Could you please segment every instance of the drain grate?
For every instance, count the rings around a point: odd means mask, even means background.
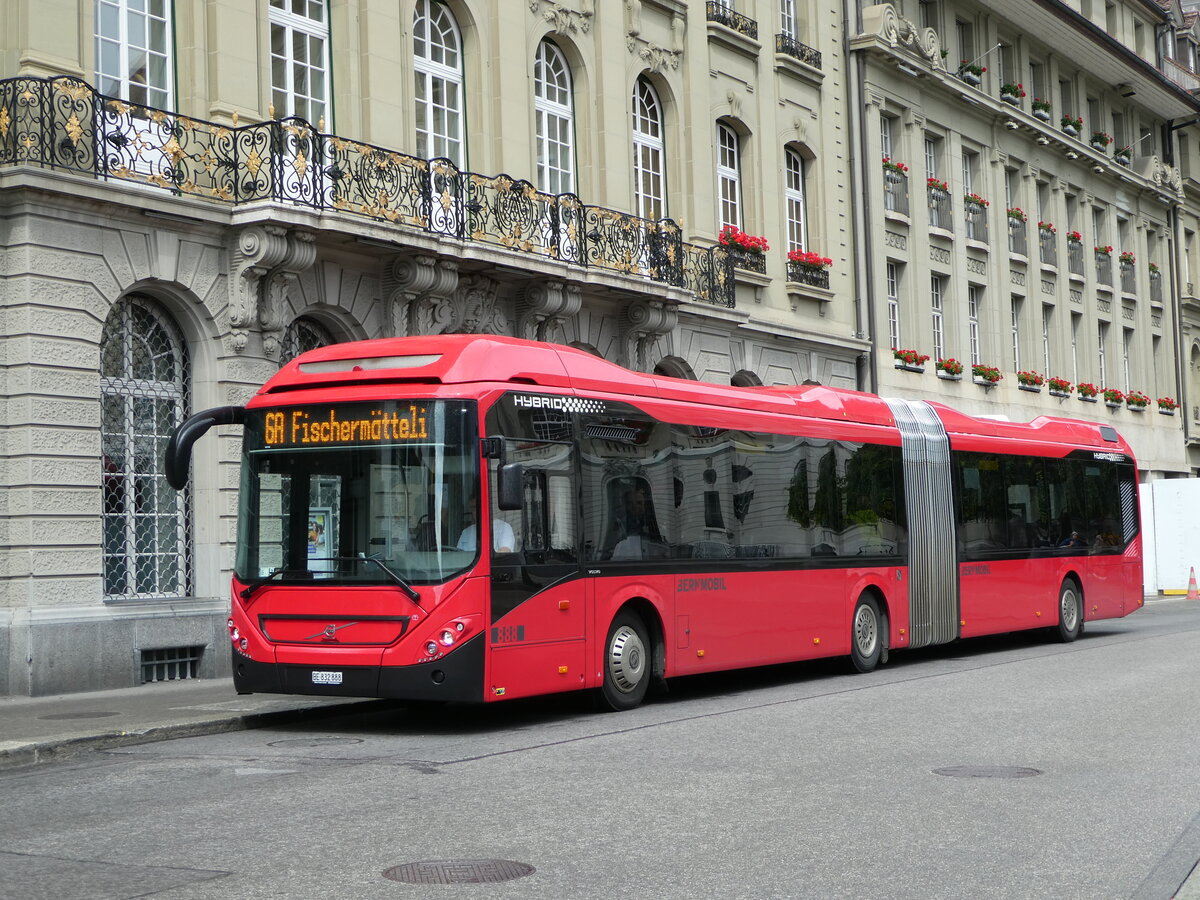
[[[534,866],[514,861],[490,859],[461,859],[457,860],[435,860],[415,862],[389,868],[383,872],[383,877],[393,881],[412,884],[494,883],[517,879],[536,872]]]
[[[953,766],[934,769],[934,774],[951,777],[970,778],[1025,778],[1043,774],[1042,770],[1026,767],[1000,766]]]
[[[38,717],[39,720],[66,720],[100,718],[116,716],[120,714],[115,711],[80,711],[66,713],[50,714]]]

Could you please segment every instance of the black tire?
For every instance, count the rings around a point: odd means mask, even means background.
[[[1066,578],[1062,584],[1058,601],[1058,615],[1057,636],[1063,642],[1074,642],[1083,631],[1084,624],[1083,615],[1084,615],[1082,593],[1078,584],[1073,578]]]
[[[652,677],[652,646],[647,628],[641,617],[632,611],[622,610],[613,620],[605,642],[603,666],[604,678],[599,693],[602,708],[613,711],[622,711],[635,708],[643,702]]]
[[[870,672],[877,666],[881,658],[884,641],[884,620],[877,602],[873,596],[864,593],[857,603],[851,625],[851,660],[854,667],[860,673]]]

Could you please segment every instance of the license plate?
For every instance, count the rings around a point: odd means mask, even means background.
[[[311,676],[312,684],[333,685],[339,685],[343,683],[343,673],[340,671],[312,671]]]

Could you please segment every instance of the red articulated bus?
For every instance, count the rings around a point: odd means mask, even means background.
[[[176,488],[186,482],[192,443],[213,424],[244,426],[237,546],[229,629],[237,690],[479,702],[590,688],[613,710],[635,707],[659,678],[847,654],[859,671],[870,671],[892,651],[1002,632],[1044,627],[1071,642],[1090,620],[1127,615],[1143,603],[1135,460],[1126,442],[1108,425],[1045,417],[1021,424],[971,417],[944,406],[818,386],[739,388],[636,373],[570,347],[492,336],[444,335],[337,344],[306,353],[284,366],[247,405],[198,412],[175,431],[166,458],[168,478]]]

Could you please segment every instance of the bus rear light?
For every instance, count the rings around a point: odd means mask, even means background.
[[[239,641],[240,637],[240,631],[236,626],[231,629],[231,640],[235,643]]]
[[[453,645],[455,640],[455,633],[449,630],[444,630],[441,635],[441,642],[444,646],[449,647]]]
[[[439,649],[437,643],[433,641],[429,641],[425,646],[426,654],[431,657],[437,655]]]
[[[239,646],[242,651],[246,651],[248,648],[248,640],[245,638],[241,638]]]

